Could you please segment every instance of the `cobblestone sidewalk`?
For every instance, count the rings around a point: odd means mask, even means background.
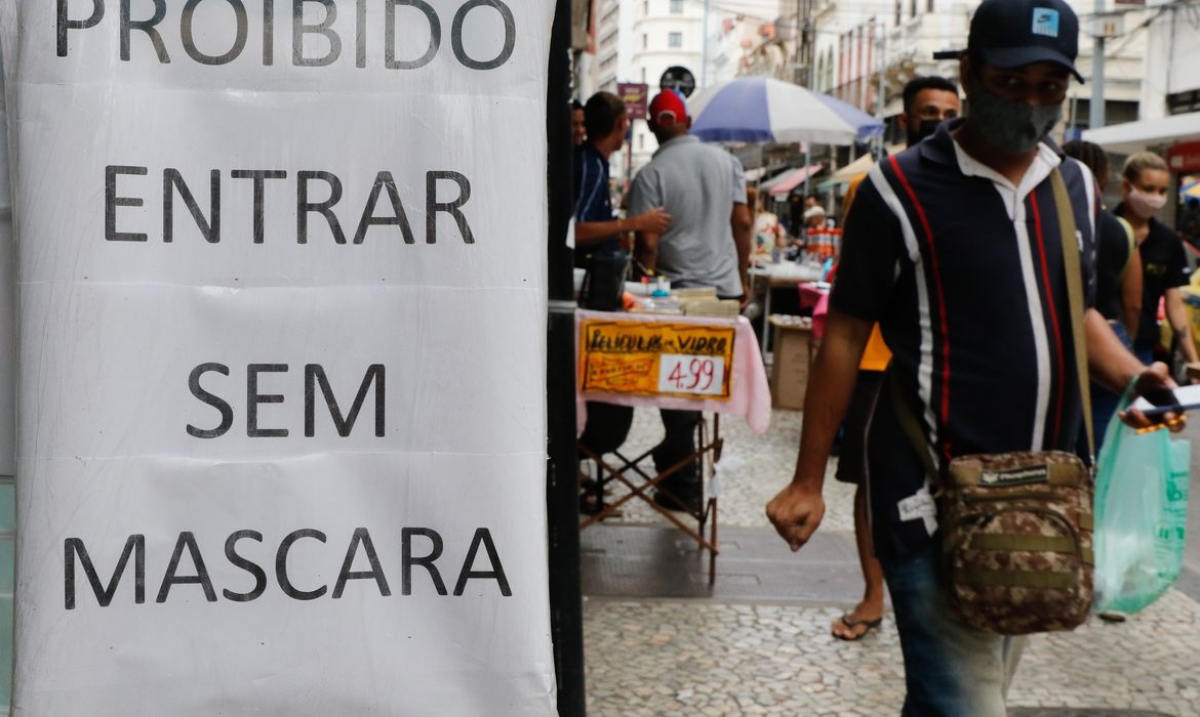
[[[588,713],[591,717],[627,717],[681,715],[818,715],[872,717],[898,714],[904,691],[902,661],[892,620],[860,642],[847,644],[830,637],[829,624],[855,600],[850,594],[842,604],[815,604],[802,600],[803,588],[798,586],[796,604],[653,599],[585,598],[585,649]],[[1200,605],[1179,591],[1171,591],[1155,605],[1121,625],[1094,620],[1072,633],[1036,636],[1024,656],[1010,696],[1010,705],[1031,708],[1092,708],[1187,717],[1200,715]],[[739,419],[722,421],[726,447],[720,470],[721,525],[769,529],[762,507],[791,476],[800,426],[799,413],[776,411],[769,434],[755,437]],[[852,536],[852,487],[827,480],[828,511],[820,532]],[[631,450],[653,446],[662,434],[656,411],[639,410],[629,443]],[[605,523],[666,524],[650,508],[630,503],[622,517]],[[857,564],[847,560],[845,570],[857,571]]]
[[[898,714],[904,691],[902,661],[892,621],[858,643],[843,643],[829,636],[829,625],[844,608],[779,605],[727,605],[698,601],[633,602],[617,600],[589,600],[585,605],[585,648],[589,717],[629,717],[679,715],[817,715],[875,717]],[[1197,638],[1197,604],[1175,591],[1127,623],[1112,625],[1095,620],[1072,633],[1034,637],[1022,661],[1009,699],[1012,706],[1137,709],[1184,717],[1200,716],[1200,642]]]

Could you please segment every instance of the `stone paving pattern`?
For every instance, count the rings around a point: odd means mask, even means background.
[[[667,715],[829,715],[835,717],[898,715],[904,692],[902,658],[890,615],[881,628],[858,643],[842,643],[829,635],[829,624],[857,599],[853,593],[837,604],[812,604],[798,585],[796,601],[737,601],[706,599],[584,598],[587,711],[591,717],[633,717]],[[1015,715],[1149,715],[1200,716],[1200,604],[1174,589],[1152,606],[1123,624],[1107,624],[1095,619],[1072,633],[1034,636],[1022,661],[1009,700]],[[721,525],[769,529],[762,507],[791,476],[800,427],[800,413],[775,410],[769,433],[757,437],[737,417],[721,421],[727,441],[721,464]],[[827,512],[821,531],[852,539],[852,488],[829,479],[826,485]],[[662,437],[657,411],[638,409],[628,447],[647,449]],[[604,523],[667,524],[656,513],[635,501],[626,505],[622,516]],[[856,562],[846,561],[845,570],[857,572]],[[1086,711],[1033,708],[1093,708]]]

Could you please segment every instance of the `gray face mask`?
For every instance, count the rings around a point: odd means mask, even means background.
[[[1061,104],[1045,106],[1033,106],[1024,102],[1007,100],[987,90],[978,79],[971,81],[970,116],[987,142],[997,149],[1009,154],[1023,154],[1035,148],[1041,139],[1050,132],[1060,119],[1062,110]]]

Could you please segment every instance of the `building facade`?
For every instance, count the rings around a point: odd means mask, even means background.
[[[684,67],[694,75],[697,90],[740,75],[759,74],[751,71],[746,58],[766,40],[772,40],[777,17],[773,6],[760,0],[746,5],[744,12],[735,4],[718,7],[704,0],[592,0],[586,25],[589,39],[586,49],[576,54],[575,77],[576,97],[584,102],[593,92],[601,90],[617,93],[618,82],[642,82],[648,84],[651,97],[658,92],[661,77],[668,68]],[[658,145],[644,121],[634,121],[629,146],[612,157],[612,176],[621,183],[649,160]]]
[[[1147,0],[1147,16],[1141,23],[1145,28],[1145,71],[1139,83],[1141,105],[1138,119],[1149,120],[1200,112],[1200,8],[1194,2]]]
[[[958,81],[957,59],[935,59],[934,54],[965,49],[971,17],[980,0],[898,0],[881,4],[870,0],[817,0],[812,15],[814,46],[812,89],[830,94],[889,121],[888,143],[904,140],[895,126],[895,118],[902,110],[902,89],[909,80],[920,76],[939,75]],[[1081,28],[1077,66],[1088,82],[1071,86],[1059,137],[1072,137],[1088,125],[1092,87],[1094,35],[1107,33],[1103,82],[1108,122],[1136,119],[1142,92],[1143,63],[1148,41],[1144,12],[1139,6],[1124,4],[1109,13],[1098,14],[1094,0],[1077,0],[1071,4],[1079,15]]]
[[[670,67],[685,67],[692,73],[698,86],[704,82],[705,68],[701,61],[705,46],[705,4],[694,0],[626,0],[633,8],[634,17],[632,22],[630,76],[625,80],[649,84],[651,97],[659,91],[660,78]],[[634,172],[648,162],[658,144],[644,121],[636,121],[633,125],[629,150],[632,154],[630,167]]]

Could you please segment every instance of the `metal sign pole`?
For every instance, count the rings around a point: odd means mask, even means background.
[[[548,141],[547,186],[549,205],[549,299],[547,359],[547,398],[548,427],[547,500],[551,624],[558,692],[559,717],[584,717],[586,713],[584,672],[582,603],[580,577],[580,544],[578,522],[578,467],[575,449],[573,251],[565,244],[572,204],[570,106],[570,0],[558,0],[551,36],[547,99],[547,129]]]

